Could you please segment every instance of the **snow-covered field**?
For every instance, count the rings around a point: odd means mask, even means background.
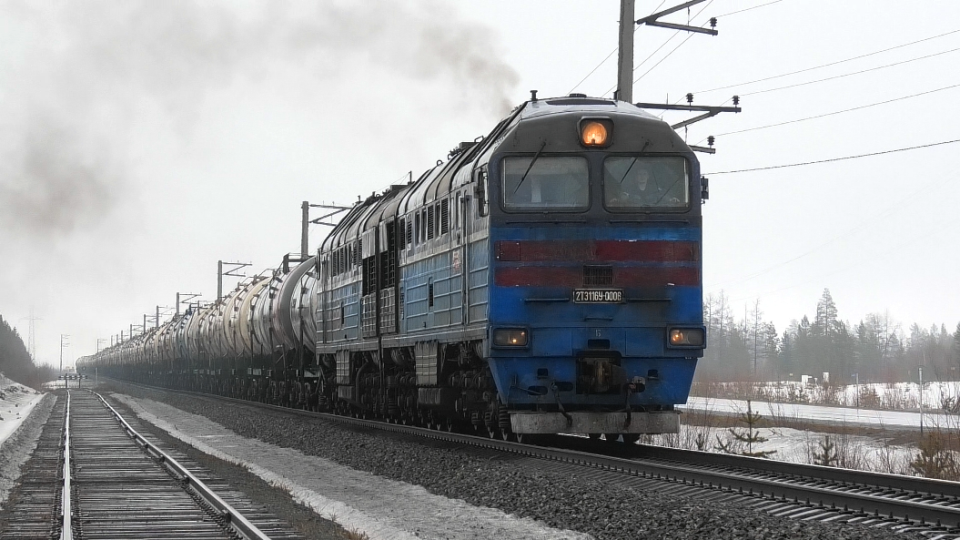
[[[776,383],[726,383],[710,385],[706,388],[716,397],[691,396],[682,408],[690,418],[718,414],[742,416],[749,408],[763,417],[756,435],[767,440],[753,444],[752,452],[772,452],[768,458],[799,463],[815,463],[823,461],[824,447],[831,445],[837,466],[900,474],[912,474],[910,463],[919,453],[917,445],[923,433],[939,432],[956,436],[960,431],[960,416],[957,412],[960,381],[923,383],[866,384],[829,387],[792,382]],[[683,425],[680,435],[655,438],[654,443],[712,451],[733,438],[730,428],[712,428],[707,426]],[[784,427],[798,424],[812,426],[810,431]],[[818,432],[816,425],[831,426]],[[747,426],[734,428],[742,432]]]
[[[756,429],[756,443],[749,449],[742,445],[740,450],[756,452],[771,452],[766,457],[774,460],[806,464],[823,463],[824,446],[832,446],[832,451],[826,453],[837,459],[830,464],[840,467],[897,474],[912,474],[909,464],[919,451],[915,444],[904,444],[914,433],[919,441],[919,414],[887,411],[870,411],[841,408],[761,402],[751,402],[751,411],[761,414],[763,427]],[[681,448],[717,452],[721,444],[735,444],[731,428],[701,425],[691,422],[682,424],[680,434],[653,437],[650,443]],[[741,415],[747,412],[747,401],[692,398],[682,410],[694,420],[703,420],[705,413]],[[820,423],[833,426],[832,432],[789,428],[782,425],[798,420],[808,422],[811,427]],[[917,428],[915,432],[882,435],[876,435],[877,428],[906,429]],[[732,429],[743,433],[748,427],[740,424]],[[871,434],[857,434],[860,428],[870,428]],[[931,426],[925,415],[925,426]]]
[[[763,401],[887,410],[924,410],[930,412],[960,412],[960,381],[941,381],[925,382],[922,386],[914,382],[882,383],[870,383],[829,386],[817,384],[805,384],[795,381],[769,382],[756,382],[698,383],[693,390],[693,395],[733,399],[751,399]]]

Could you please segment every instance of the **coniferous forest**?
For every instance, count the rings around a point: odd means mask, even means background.
[[[38,367],[30,356],[20,334],[0,315],[0,372],[8,378],[25,385],[38,389],[41,383],[56,379],[57,374],[52,366],[44,365]]]
[[[734,314],[734,308],[723,294],[706,296],[704,304],[704,321],[707,328],[707,350],[697,369],[697,381],[798,381],[802,375],[810,375],[830,385],[853,384],[858,377],[860,382],[887,382],[917,381],[921,365],[924,381],[960,380],[960,322],[954,327],[943,324],[923,328],[915,323],[908,326],[895,320],[890,313],[869,313],[860,321],[842,321],[829,290],[825,288],[812,318],[805,314],[782,331],[765,319],[757,303],[738,320]],[[827,381],[822,380],[824,373],[830,373]]]

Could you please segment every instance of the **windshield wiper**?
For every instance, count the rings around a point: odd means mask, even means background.
[[[538,159],[546,145],[546,141],[544,140],[541,145],[541,146],[534,156],[521,178],[513,192],[513,194],[516,194],[522,184],[535,163]]]
[[[639,158],[641,153],[643,152],[650,142],[648,139],[635,157],[634,155],[630,165],[621,178],[617,184],[622,184],[628,174]]]

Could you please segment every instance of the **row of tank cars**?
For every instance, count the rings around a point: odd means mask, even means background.
[[[677,405],[685,402],[706,339],[702,319],[701,204],[707,193],[695,155],[669,125],[627,102],[575,95],[524,102],[485,137],[460,145],[442,162],[405,185],[396,185],[353,206],[311,258],[285,257],[279,266],[245,282],[219,302],[193,308],[153,330],[78,362],[117,378],[346,414],[359,414],[437,427],[474,429],[502,437],[544,433],[623,434],[625,438],[679,430]]]

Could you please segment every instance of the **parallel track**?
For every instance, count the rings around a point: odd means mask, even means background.
[[[846,522],[903,532],[916,531],[935,539],[960,539],[960,483],[782,462],[755,458],[637,445],[615,444],[575,437],[546,437],[539,440],[540,446],[510,442],[463,434],[293,409],[221,396],[183,392],[190,395],[328,420],[337,423],[422,437],[459,446],[469,446],[487,451],[512,454],[534,467],[558,469],[562,472],[596,476],[648,489],[716,500],[732,500],[774,515],[801,520]]]
[[[16,504],[5,515],[0,539],[98,538],[201,539],[238,538],[262,539],[298,538],[289,528],[203,471],[182,466],[183,457],[176,458],[139,433],[100,397],[88,392],[69,391],[62,394],[41,435],[39,444],[23,475]]]

